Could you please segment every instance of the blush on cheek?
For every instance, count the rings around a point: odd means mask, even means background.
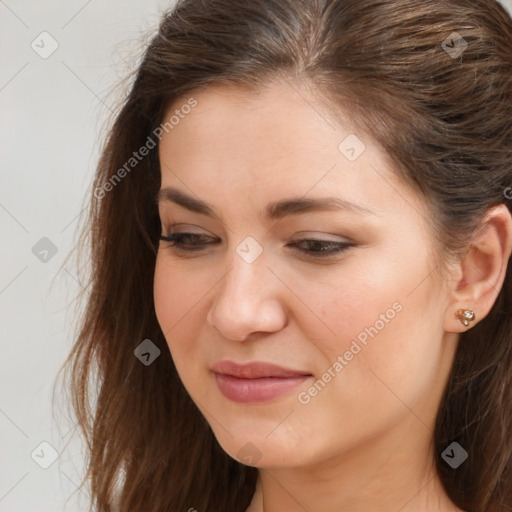
[[[181,287],[170,279],[170,275],[157,265],[155,272],[153,295],[155,311],[157,319],[164,334],[173,328],[173,327],[184,313],[183,311],[185,303],[181,291]]]
[[[195,349],[195,344],[188,341],[197,339],[196,330],[200,323],[195,315],[200,313],[195,309],[204,293],[202,289],[198,290],[189,282],[174,278],[178,273],[173,271],[171,274],[165,267],[157,265],[155,271],[154,288],[153,292],[155,312],[160,327],[165,337],[173,359],[179,363],[184,361],[191,360],[191,355]]]

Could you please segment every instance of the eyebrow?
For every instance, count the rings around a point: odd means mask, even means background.
[[[295,197],[273,202],[268,204],[264,211],[264,217],[270,220],[280,219],[288,215],[305,213],[315,211],[332,211],[341,210],[359,214],[370,215],[380,215],[375,211],[370,209],[362,205],[351,202],[347,200],[336,197],[306,198],[304,197]],[[171,202],[179,205],[193,212],[214,217],[219,218],[211,204],[191,196],[176,188],[172,187],[166,187],[159,190],[157,197],[158,204]]]

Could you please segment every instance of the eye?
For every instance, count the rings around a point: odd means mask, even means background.
[[[295,248],[309,257],[318,258],[324,258],[329,256],[333,256],[345,250],[354,245],[352,242],[338,242],[330,240],[312,239],[303,239],[288,245],[291,247]],[[301,249],[301,245],[307,247]]]
[[[170,244],[169,248],[178,251],[190,252],[202,250],[204,245],[207,245],[207,240],[213,238],[203,234],[191,233],[184,232],[182,233],[174,233],[167,236],[161,235],[160,240],[171,243]],[[219,243],[218,241],[212,243]]]
[[[353,246],[354,244],[346,241],[340,242],[329,240],[314,239],[308,238],[299,240],[287,245],[309,258],[324,258],[335,255]],[[188,232],[183,232],[179,233],[173,233],[169,235],[162,235],[159,239],[170,244],[168,247],[172,251],[185,253],[198,252],[205,249],[206,246],[220,243],[220,240],[209,236],[208,235]]]

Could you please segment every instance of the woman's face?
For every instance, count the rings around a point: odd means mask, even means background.
[[[435,416],[454,354],[458,335],[444,332],[443,323],[449,296],[432,258],[433,250],[424,204],[393,173],[381,150],[362,134],[355,134],[349,125],[334,121],[313,97],[296,86],[274,85],[257,96],[228,87],[216,87],[190,95],[198,102],[193,108],[183,108],[189,98],[175,102],[165,117],[181,112],[161,139],[159,150],[162,178],[159,210],[163,235],[194,233],[181,239],[182,247],[160,241],[154,281],[154,297],[157,316],[182,382],[226,452],[240,460],[259,467],[291,467],[318,463],[371,444],[376,439],[396,435],[411,442],[431,437]],[[181,204],[171,189],[190,197],[190,209]],[[192,207],[207,202],[213,214]],[[250,363],[269,363],[290,371],[278,370]],[[327,206],[327,198],[339,200]]]

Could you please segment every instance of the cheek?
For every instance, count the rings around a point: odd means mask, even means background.
[[[333,271],[328,283],[324,280],[305,283],[299,293],[308,299],[306,304],[317,314],[315,322],[301,322],[301,328],[306,339],[310,340],[322,356],[316,369],[320,376],[330,368],[337,376],[343,373],[344,377],[331,379],[336,382],[332,387],[343,398],[360,399],[366,389],[373,397],[378,390],[380,394],[389,393],[383,382],[395,390],[413,393],[422,389],[435,377],[441,355],[442,321],[442,298],[434,277],[428,277],[432,270],[425,255],[410,246],[398,251],[402,257],[397,257],[397,248],[392,248],[392,255],[384,251],[371,262],[364,262],[359,258],[354,258],[337,271]],[[343,357],[342,366],[332,367],[339,360],[338,355]],[[319,337],[319,332],[326,333]]]
[[[177,265],[171,265],[165,256],[158,256],[155,268],[154,285],[153,289],[155,310],[158,322],[166,340],[172,358],[178,374],[188,392],[194,395],[201,391],[197,386],[202,381],[200,377],[205,370],[199,362],[197,355],[199,350],[198,342],[201,323],[198,319],[198,315],[204,316],[204,312],[200,310],[200,303],[205,294],[212,286],[201,285],[204,281],[198,277],[196,281],[193,276],[179,269]]]
[[[194,324],[191,320],[205,291],[204,287],[195,281],[193,277],[180,270],[176,265],[171,265],[159,252],[155,268],[153,293],[156,317],[171,349],[180,348],[185,344],[176,343],[184,336],[184,328]]]
[[[159,253],[157,257],[155,268],[153,292],[154,302],[156,315],[161,328],[164,334],[171,329],[176,312],[177,302],[177,297],[181,287],[178,282],[172,282],[171,277],[171,270],[166,267]]]
[[[384,331],[399,315],[400,304],[405,296],[401,282],[404,278],[397,275],[397,271],[388,260],[372,264],[353,258],[349,263],[332,270],[327,279],[313,280],[306,282],[300,279],[294,279],[297,295],[304,297],[309,311],[307,315],[298,320],[302,328],[307,327],[306,339],[312,340],[322,352],[328,354],[330,358],[349,349],[352,341],[358,338],[363,344],[375,331],[374,326],[377,321],[377,331]],[[316,319],[305,323],[305,318]],[[383,314],[384,320],[380,319]]]
[[[359,409],[362,416],[374,413],[383,417],[388,417],[406,412],[405,403],[414,408],[414,404],[427,404],[430,396],[434,396],[440,378],[439,371],[443,367],[442,336],[442,326],[435,318],[436,305],[429,297],[436,295],[433,289],[431,294],[423,290],[408,297],[404,295],[391,296],[390,299],[398,298],[396,310],[377,309],[370,315],[360,316],[358,320],[360,327],[356,331],[352,329],[342,341],[338,352],[344,356],[345,363],[341,374],[342,378],[335,379],[333,392],[347,407]]]

